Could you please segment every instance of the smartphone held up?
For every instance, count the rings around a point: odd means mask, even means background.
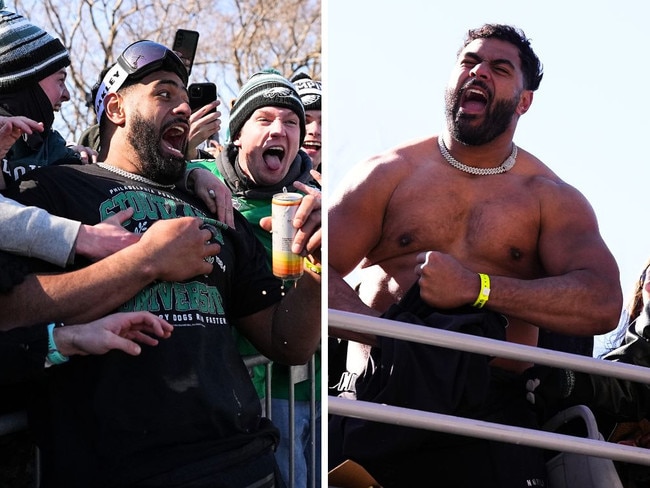
[[[188,86],[189,103],[192,111],[193,112],[217,99],[217,88],[215,84],[210,82],[204,82],[202,83],[194,83]],[[211,112],[215,112],[214,108]]]
[[[176,32],[173,45],[172,50],[176,52],[184,63],[188,72],[188,77],[191,72],[194,61],[199,39],[199,33],[195,31],[183,29],[178,29]]]

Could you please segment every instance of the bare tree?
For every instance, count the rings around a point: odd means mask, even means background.
[[[219,97],[222,101],[222,127],[226,127],[230,104],[243,83],[253,74],[261,69],[272,68],[289,77],[298,69],[305,69],[315,78],[321,77],[321,0],[174,0],[163,2],[156,0],[15,0],[15,10],[62,41],[71,53],[71,64],[68,75],[72,101],[64,105],[61,114],[56,118],[55,127],[67,140],[77,140],[82,132],[94,122],[95,115],[89,95],[103,68],[113,63],[121,51],[130,43],[140,39],[150,39],[171,47],[176,29],[180,28],[199,31],[200,39],[190,82],[213,81],[219,88]]]

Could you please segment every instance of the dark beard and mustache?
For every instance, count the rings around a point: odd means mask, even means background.
[[[511,121],[519,102],[520,94],[508,100],[500,100],[495,102],[493,106],[486,106],[485,121],[479,125],[472,125],[473,116],[459,114],[459,108],[461,95],[469,86],[480,86],[487,91],[487,87],[479,81],[470,81],[458,93],[454,93],[452,89],[448,88],[445,93],[445,111],[449,130],[453,138],[466,145],[475,146],[486,144],[505,132]]]
[[[170,156],[164,156],[161,152],[162,135],[167,127],[178,121],[173,121],[165,125],[158,131],[154,124],[149,122],[139,114],[135,114],[132,120],[132,126],[128,136],[128,140],[138,156],[141,175],[151,180],[161,184],[173,184],[180,180],[184,174],[187,162],[184,158],[178,158]]]

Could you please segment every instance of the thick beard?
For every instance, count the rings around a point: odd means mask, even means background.
[[[165,126],[159,132],[154,125],[143,118],[139,113],[133,117],[131,130],[127,138],[138,156],[140,164],[140,170],[143,176],[151,180],[161,184],[172,184],[180,180],[184,173],[186,168],[186,162],[184,158],[177,158],[169,156],[164,156],[161,152],[162,139],[160,134],[164,133]]]
[[[445,110],[448,128],[453,138],[466,145],[473,146],[478,146],[490,142],[505,132],[510,124],[515,113],[519,102],[519,96],[506,100],[500,100],[495,102],[493,106],[488,106],[483,123],[477,126],[471,124],[475,117],[459,114],[460,93],[454,93],[451,89],[447,89],[445,95]]]

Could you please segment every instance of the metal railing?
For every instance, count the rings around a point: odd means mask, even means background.
[[[558,451],[575,453],[650,466],[650,450],[642,448],[611,443],[603,440],[587,439],[568,435],[506,425],[447,415],[336,397],[328,397],[328,413],[411,427],[536,447]],[[599,375],[620,378],[650,385],[650,372],[648,368],[529,346],[412,324],[329,309],[328,314],[329,326],[351,331],[389,337],[508,359],[512,359]]]
[[[316,388],[321,385],[316,385],[315,358],[314,354],[307,364],[308,375],[307,379],[310,386],[310,448],[311,452],[310,463],[307,467],[310,474],[310,485],[305,487],[297,487],[295,481],[295,451],[292,446],[290,450],[288,488],[316,488],[316,445],[314,441],[316,438]],[[272,386],[271,382],[272,366],[272,362],[263,355],[258,354],[243,357],[245,365],[249,368],[262,364],[266,364],[265,409],[266,415],[273,421],[273,414],[271,402],[272,396]],[[289,420],[289,439],[295,439],[295,395],[294,388],[289,388],[289,406],[288,410]],[[299,381],[296,377],[295,372],[297,367],[289,367],[289,384],[294,385]]]

